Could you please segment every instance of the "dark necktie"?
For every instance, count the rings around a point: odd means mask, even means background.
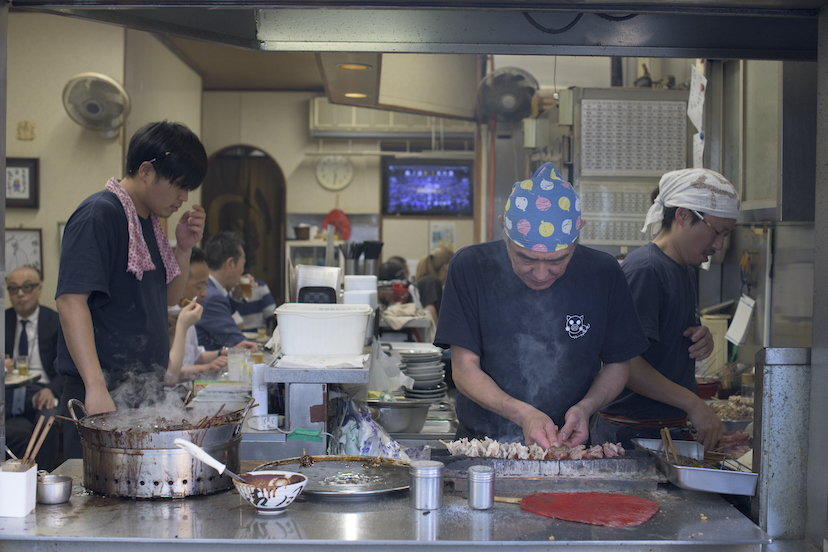
[[[29,352],[28,337],[26,327],[28,320],[23,319],[21,322],[22,328],[19,341],[18,352],[18,356],[28,356]]]

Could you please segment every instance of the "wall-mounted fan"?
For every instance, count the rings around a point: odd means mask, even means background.
[[[96,130],[109,137],[117,135],[118,130],[125,122],[130,110],[130,100],[124,88],[113,79],[103,74],[90,72],[76,75],[65,86],[63,92],[63,105],[68,115],[76,122],[85,128]]]
[[[532,99],[539,87],[537,80],[530,73],[515,67],[502,67],[485,76],[478,86],[478,104],[485,115],[503,121],[513,121],[523,119],[531,114],[531,105]]]

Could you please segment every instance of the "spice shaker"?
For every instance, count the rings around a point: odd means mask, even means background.
[[[425,460],[421,461],[412,461],[409,466],[409,472],[411,476],[411,486],[410,495],[412,507],[418,510],[430,510],[439,509],[442,504],[443,478],[442,476],[443,464],[436,461]]]
[[[494,468],[490,466],[476,465],[468,468],[469,492],[469,507],[478,510],[484,510],[492,507],[494,500]]]

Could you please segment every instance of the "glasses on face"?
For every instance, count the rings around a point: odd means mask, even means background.
[[[14,295],[18,294],[21,289],[26,295],[30,293],[40,285],[39,283],[34,284],[28,283],[29,284],[24,284],[20,286],[10,285],[7,286],[7,289],[10,295]]]
[[[699,212],[690,208],[690,211],[710,228],[714,231],[716,237],[722,236],[726,236],[730,231],[720,231],[713,227],[709,222],[705,220],[703,215]]]

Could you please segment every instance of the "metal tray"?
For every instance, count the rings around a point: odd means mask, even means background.
[[[661,449],[662,442],[658,440],[633,439],[633,444],[637,447],[647,449],[654,458],[659,469],[667,478],[670,482],[683,489],[734,495],[755,496],[758,479],[758,474],[731,470],[681,466],[676,465],[665,458]],[[658,450],[645,447],[645,441],[656,442],[659,446]],[[684,455],[679,449],[682,443],[694,443],[685,441],[673,441],[677,453]]]
[[[308,481],[302,494],[328,500],[361,500],[388,493],[405,490],[410,487],[410,477],[407,463],[397,460],[381,458],[381,466],[374,468],[364,467],[368,462],[376,459],[369,457],[347,456],[313,456],[314,465],[307,467],[302,467],[300,458],[292,458],[275,461],[258,466],[255,471],[263,470],[284,469],[308,476]]]
[[[678,455],[698,460],[702,460],[704,456],[704,449],[702,444],[695,441],[682,441],[674,440],[673,445]],[[659,439],[653,439],[633,438],[631,441],[636,449],[650,451],[663,452],[663,441]]]

